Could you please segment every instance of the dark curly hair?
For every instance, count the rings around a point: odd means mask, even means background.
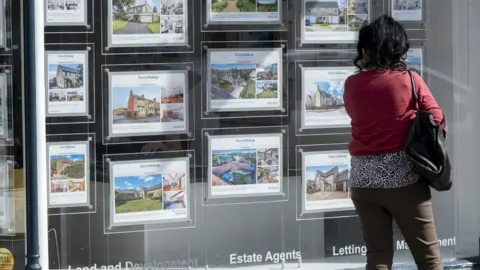
[[[354,61],[354,65],[360,69],[375,70],[389,70],[389,69],[405,71],[407,68],[405,61],[407,53],[410,47],[407,34],[403,26],[388,15],[382,15],[372,22],[362,27],[359,32],[359,40],[357,44],[357,55]],[[365,51],[366,57],[363,55]]]

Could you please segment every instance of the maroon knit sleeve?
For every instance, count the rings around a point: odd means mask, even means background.
[[[436,122],[444,125],[444,119],[443,112],[426,84],[422,78],[416,72],[412,72],[414,76],[415,83],[417,88],[418,102],[420,110],[429,111],[431,112]]]

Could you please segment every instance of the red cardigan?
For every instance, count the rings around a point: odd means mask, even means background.
[[[412,98],[410,77],[407,72],[389,70],[387,71],[363,71],[349,77],[345,82],[344,97],[345,108],[351,119],[351,137],[348,148],[351,156],[370,156],[401,151],[404,146],[412,121],[415,117],[415,109]],[[414,76],[420,109],[430,111],[438,123],[442,122],[443,114],[441,109],[423,80],[417,73],[413,72]]]

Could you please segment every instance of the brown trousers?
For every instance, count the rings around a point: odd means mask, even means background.
[[[367,249],[367,261],[366,270],[388,270],[392,268],[394,249],[392,219],[396,222],[408,245],[419,270],[443,270],[432,209],[430,189],[425,182],[420,181],[406,187],[389,189],[371,188],[351,188],[351,196],[361,222]]]

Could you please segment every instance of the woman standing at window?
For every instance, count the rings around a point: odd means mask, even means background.
[[[358,55],[353,63],[361,70],[346,80],[344,96],[345,108],[351,119],[351,139],[349,143],[349,151],[352,157],[350,178],[351,196],[360,219],[367,248],[367,270],[382,270],[391,269],[393,260],[394,250],[392,220],[395,220],[406,240],[419,270],[441,270],[442,266],[432,210],[430,188],[415,172],[403,149],[415,115],[415,104],[412,98],[412,91],[410,77],[407,71],[405,57],[409,49],[408,37],[403,27],[391,17],[384,15],[360,29],[357,50]],[[421,110],[430,111],[437,122],[443,121],[443,113],[422,78],[417,73],[412,72],[418,95],[418,102]]]

